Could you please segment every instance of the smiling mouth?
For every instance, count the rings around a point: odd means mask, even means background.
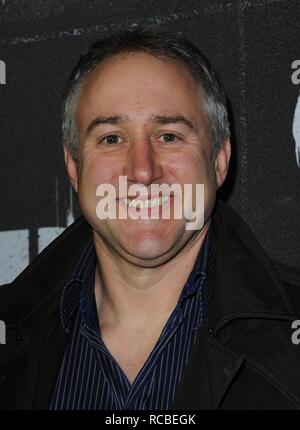
[[[169,195],[165,195],[163,196],[147,200],[143,200],[136,198],[137,199],[126,198],[122,199],[122,201],[127,207],[131,207],[143,209],[152,208],[160,206],[169,201]]]

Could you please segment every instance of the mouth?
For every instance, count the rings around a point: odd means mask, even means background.
[[[161,206],[169,201],[169,197],[168,195],[164,195],[164,196],[157,197],[152,199],[146,199],[148,200],[136,198],[127,198],[121,199],[122,202],[125,206],[130,207],[136,208],[143,209],[153,208]]]

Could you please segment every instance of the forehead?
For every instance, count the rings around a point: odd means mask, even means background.
[[[184,110],[190,114],[199,109],[199,97],[196,83],[187,67],[179,61],[175,60],[158,58],[146,53],[138,53],[125,54],[109,58],[99,65],[88,77],[82,87],[77,110],[77,120],[84,120],[89,115],[98,114],[100,109],[104,113],[126,113],[137,108],[140,112],[153,109],[152,114],[158,114],[157,110]]]

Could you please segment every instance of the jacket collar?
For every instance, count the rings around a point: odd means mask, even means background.
[[[92,229],[82,216],[70,226],[55,240],[37,256],[35,260],[9,285],[0,292],[0,310],[1,318],[5,321],[8,328],[21,326],[22,330],[31,327],[45,319],[52,313],[57,311],[62,290],[88,241],[92,238]]]
[[[290,339],[291,334],[289,330],[290,324],[281,324],[284,320],[288,322],[298,319],[293,313],[291,304],[285,293],[283,285],[267,256],[253,234],[238,214],[222,202],[218,202],[213,218],[213,249],[215,265],[211,304],[208,314],[207,329],[207,352],[208,372],[214,380],[212,387],[215,392],[211,392],[211,408],[219,408],[231,382],[241,367],[245,365],[256,373],[262,376],[281,392],[296,408],[300,408],[300,396],[299,379],[300,373],[295,367],[295,357],[296,352]],[[198,345],[198,350],[204,346]],[[225,374],[221,369],[227,369]]]
[[[293,320],[297,319],[288,298],[285,293],[282,283],[265,252],[251,231],[236,211],[222,201],[217,201],[212,220],[212,245],[215,269],[210,312],[209,317],[210,330],[216,335],[223,327],[231,321],[238,318],[258,317],[265,317],[279,319]]]

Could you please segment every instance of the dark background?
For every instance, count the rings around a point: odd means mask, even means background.
[[[232,112],[232,124],[234,151],[231,174],[222,195],[244,217],[270,256],[288,265],[300,268],[300,170],[296,162],[292,123],[300,85],[294,85],[291,80],[293,60],[300,59],[300,0],[203,1],[199,0],[129,0],[123,1],[83,0],[0,0],[0,59],[6,63],[6,85],[0,85],[0,242],[2,281],[8,281],[12,274],[5,276],[5,255],[9,254],[11,270],[20,271],[17,263],[14,267],[14,253],[1,233],[22,230],[28,231],[28,259],[32,259],[38,251],[39,229],[43,227],[67,227],[67,211],[70,207],[70,189],[64,166],[60,132],[62,94],[68,77],[80,54],[90,43],[116,29],[145,25],[154,25],[163,29],[181,31],[203,50],[217,70],[227,92]],[[79,215],[78,205],[74,202],[74,217]]]

